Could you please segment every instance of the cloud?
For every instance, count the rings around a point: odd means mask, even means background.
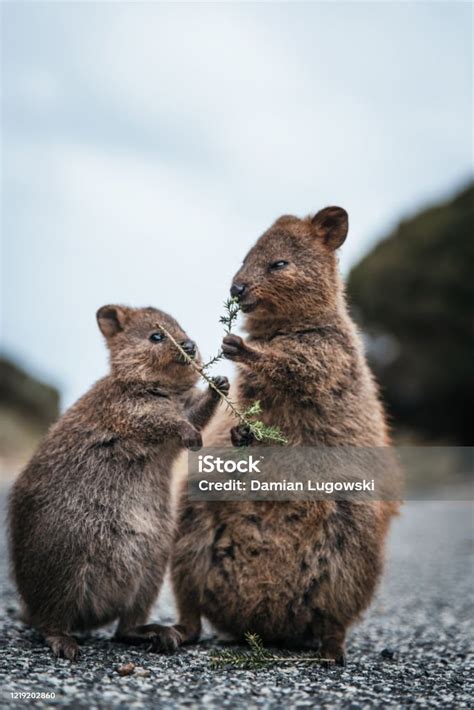
[[[255,238],[281,213],[306,214],[332,202],[344,205],[350,213],[350,236],[341,254],[344,271],[403,214],[449,188],[470,172],[471,127],[468,7],[399,3],[231,4],[139,3],[11,3],[4,7],[4,252],[4,329],[6,347],[29,365],[61,383],[68,403],[105,369],[104,351],[94,320],[95,309],[109,300],[158,305],[176,316],[210,355],[219,342],[218,318],[232,275]]]

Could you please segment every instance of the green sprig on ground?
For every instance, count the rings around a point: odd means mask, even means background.
[[[245,638],[249,648],[241,650],[223,649],[211,656],[211,667],[215,670],[231,667],[236,669],[245,670],[258,670],[275,664],[292,663],[313,663],[334,664],[333,659],[328,659],[319,657],[295,656],[274,653],[265,647],[262,640],[258,634],[247,632]]]

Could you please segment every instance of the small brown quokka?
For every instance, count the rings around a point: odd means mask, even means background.
[[[9,504],[10,553],[14,578],[23,603],[25,621],[40,631],[55,654],[74,661],[80,648],[72,632],[89,630],[119,619],[115,639],[128,644],[147,643],[156,650],[174,649],[176,633],[156,624],[145,623],[161,586],[173,536],[173,522],[170,507],[170,478],[173,461],[183,447],[193,449],[202,447],[200,430],[214,413],[220,397],[210,388],[205,393],[196,388],[197,374],[157,325],[162,324],[190,356],[198,360],[198,349],[174,319],[154,308],[132,308],[109,305],[98,310],[97,320],[110,352],[111,373],[99,381],[54,425],[14,485]],[[228,391],[227,378],[215,378],[214,383],[224,392]]]
[[[398,505],[389,501],[247,501],[243,502],[191,501],[184,490],[172,563],[172,575],[180,619],[177,628],[182,643],[198,639],[203,615],[219,630],[240,639],[248,632],[259,634],[265,643],[317,648],[322,655],[344,664],[346,630],[369,604],[382,571],[384,542],[390,520]],[[387,447],[389,438],[384,414],[375,383],[366,363],[360,339],[346,307],[343,285],[338,272],[336,251],[344,242],[348,229],[348,215],[341,207],[328,207],[305,219],[289,216],[280,217],[251,249],[234,278],[231,290],[245,314],[246,341],[232,333],[224,338],[223,353],[239,366],[233,399],[244,409],[259,399],[265,425],[280,427],[290,446],[345,447]],[[230,412],[222,410],[204,434],[205,446],[218,446],[252,444],[248,430],[237,425]]]

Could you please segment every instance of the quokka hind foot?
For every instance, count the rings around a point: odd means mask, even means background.
[[[64,658],[70,661],[75,661],[79,658],[80,650],[78,643],[75,638],[66,634],[53,634],[44,636],[47,643],[57,658]]]
[[[347,666],[347,657],[344,648],[339,646],[337,647],[328,646],[328,647],[323,646],[320,650],[321,657],[334,661],[335,665],[343,667]]]
[[[151,623],[139,626],[123,631],[118,630],[114,636],[114,640],[121,643],[133,645],[143,645],[148,644],[150,651],[155,652],[172,653],[181,645],[182,641],[181,633],[174,627]]]
[[[319,657],[328,661],[328,667],[335,665],[343,667],[347,665],[347,659],[345,645],[345,632],[341,629],[336,632],[337,636],[325,638],[316,637],[313,639],[303,641],[305,642],[293,641],[290,639],[275,643],[276,647],[282,649],[291,649],[295,651],[313,651]]]

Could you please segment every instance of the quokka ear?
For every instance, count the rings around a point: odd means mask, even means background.
[[[316,213],[311,221],[318,238],[321,238],[330,249],[335,250],[343,244],[346,238],[348,231],[348,214],[343,208],[335,206],[331,206],[323,209]]]
[[[97,311],[96,316],[99,328],[104,336],[108,338],[112,337],[121,331],[123,331],[126,318],[125,308],[113,305],[107,305],[102,307]]]

